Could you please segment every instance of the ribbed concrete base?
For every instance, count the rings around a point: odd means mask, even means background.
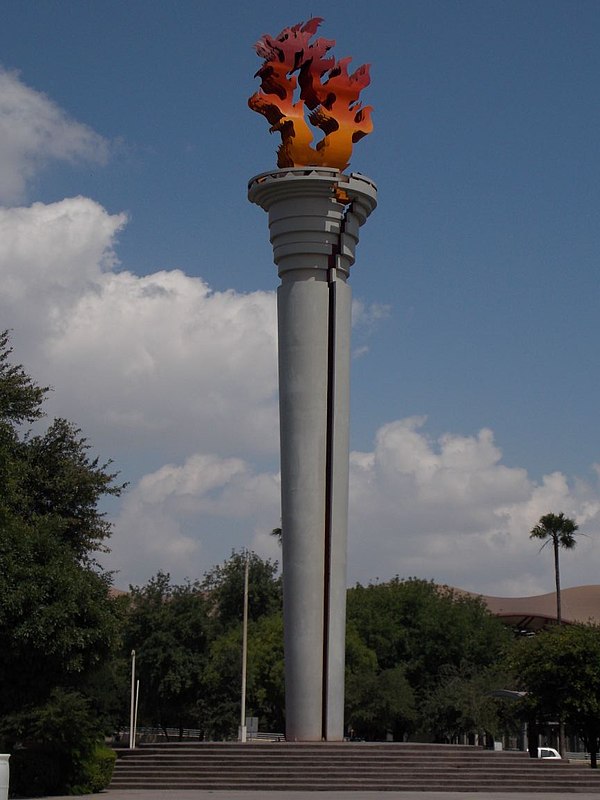
[[[162,790],[187,789],[223,791],[419,791],[442,792],[523,792],[535,794],[566,793],[600,793],[600,774],[581,765],[570,765],[565,761],[533,761],[525,753],[493,752],[472,747],[448,745],[342,743],[303,744],[170,743],[143,746],[133,751],[120,751],[110,790],[145,789]]]

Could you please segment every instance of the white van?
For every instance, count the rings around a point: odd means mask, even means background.
[[[549,747],[538,747],[538,758],[543,759],[561,759],[561,756],[557,750],[553,748]]]

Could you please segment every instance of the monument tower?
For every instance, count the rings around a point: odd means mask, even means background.
[[[338,61],[326,55],[336,42],[320,38],[310,43],[322,20],[317,17],[284,30],[276,37],[263,36],[255,46],[264,63],[258,72],[262,88],[249,99],[249,106],[265,116],[282,138],[275,170],[257,175],[249,183],[249,199],[268,212],[271,244],[281,283],[278,289],[278,318],[284,625],[286,704],[286,737],[288,741],[343,740],[349,444],[349,395],[351,292],[348,280],[361,227],[376,205],[376,187],[370,179],[355,173],[345,174],[354,143],[371,131],[370,107],[359,104],[359,92],[370,83],[368,64],[348,74],[349,57]],[[314,135],[309,123],[324,134],[314,149],[311,145]]]

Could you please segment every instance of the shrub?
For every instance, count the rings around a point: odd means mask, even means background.
[[[55,755],[39,750],[22,749],[16,751],[11,755],[10,762],[9,797],[13,798],[22,797],[37,797],[55,794],[60,790],[62,782],[61,765]]]
[[[116,757],[116,753],[104,744],[98,744],[86,759],[81,762],[76,783],[69,786],[69,792],[76,795],[80,794],[97,793],[108,787],[111,781]]]

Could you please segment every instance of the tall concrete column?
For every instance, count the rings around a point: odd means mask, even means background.
[[[286,711],[286,738],[290,741],[343,740],[344,724],[345,615],[348,496],[348,456],[351,290],[347,281],[358,238],[359,229],[376,205],[376,187],[368,178],[356,174],[346,175],[333,168],[302,167],[276,170],[254,177],[249,184],[249,198],[269,213],[270,237],[281,283],[278,289],[279,377],[281,455]]]

